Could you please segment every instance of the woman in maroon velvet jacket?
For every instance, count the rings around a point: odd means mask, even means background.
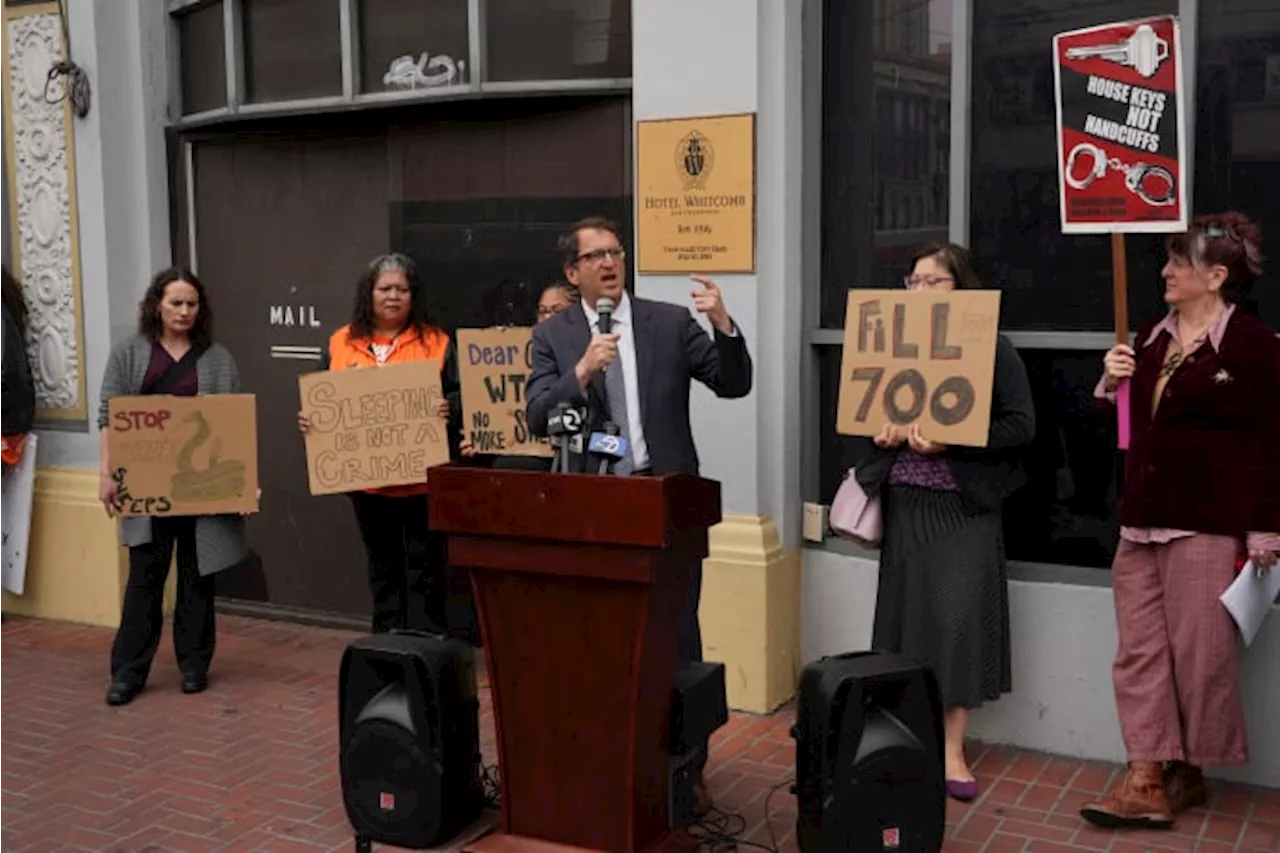
[[[1122,380],[1130,379],[1131,434],[1120,514],[1121,537],[1112,571],[1119,640],[1113,675],[1118,714],[1129,761],[1124,777],[1104,800],[1083,807],[1082,816],[1099,826],[1169,828],[1176,814],[1204,803],[1207,796],[1200,767],[1247,762],[1245,723],[1236,674],[1237,631],[1218,597],[1234,579],[1237,556],[1245,549],[1258,571],[1272,570],[1280,547],[1280,344],[1274,331],[1235,306],[1262,271],[1258,229],[1245,215],[1231,212],[1197,218],[1188,232],[1170,238],[1163,275],[1169,315],[1137,333],[1136,350],[1120,344],[1107,354],[1098,396],[1112,396]]]

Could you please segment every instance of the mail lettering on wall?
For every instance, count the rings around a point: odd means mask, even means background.
[[[1099,26],[1057,34],[1053,41],[1056,94],[1061,218],[1063,233],[1143,233],[1183,231],[1187,227],[1185,130],[1179,22],[1176,17],[1168,16]]]

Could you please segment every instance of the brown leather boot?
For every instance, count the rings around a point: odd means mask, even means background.
[[[1201,769],[1185,762],[1177,761],[1169,763],[1164,772],[1166,798],[1171,811],[1175,815],[1205,805],[1208,799],[1207,790]]]
[[[1166,796],[1163,769],[1157,762],[1130,762],[1123,777],[1104,800],[1087,805],[1081,809],[1081,816],[1094,825],[1108,829],[1136,828],[1167,829],[1173,826],[1173,816]]]

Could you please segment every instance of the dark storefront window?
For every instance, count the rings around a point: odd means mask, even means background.
[[[181,100],[183,113],[188,115],[227,106],[225,61],[224,15],[222,2],[212,2],[185,11],[176,16],[180,53]]]
[[[631,0],[485,0],[486,79],[494,82],[630,78],[632,71],[631,31]]]
[[[1099,371],[1099,354],[1087,351],[1022,350],[1021,354],[1027,370],[1036,406],[1037,437],[1028,458],[1028,484],[1005,504],[1006,549],[1010,560],[1103,568],[1110,565],[1118,535],[1118,505],[1120,460],[1116,451],[1115,412],[1093,400],[1092,393]],[[854,464],[853,441],[835,432],[841,347],[824,347],[819,351],[821,464],[819,501],[830,505],[844,474]]]
[[[1005,0],[973,0],[970,246],[984,262],[990,283],[1003,289],[1002,318],[1005,328],[1024,330],[1113,330],[1111,246],[1109,235],[1062,235],[1060,226],[1056,163],[1054,81],[1050,45],[1055,33],[1101,23],[1178,12],[1179,0],[1121,0],[1101,6],[1065,0],[1040,0],[1031,11]],[[1139,325],[1163,310],[1160,269],[1164,262],[1162,235],[1128,235],[1127,242],[1131,325]]]
[[[850,287],[898,287],[913,249],[923,241],[948,237],[949,201],[951,59],[951,4],[910,0],[872,4],[827,0],[824,16],[822,135],[822,282],[821,325],[826,328],[843,328],[846,293]]]
[[[317,2],[313,0],[243,0],[244,75],[247,101],[257,103],[339,95],[342,91],[342,70],[339,4],[335,2]]]
[[[471,0],[240,0],[235,5],[233,102],[228,104],[224,0],[203,0],[172,12],[179,42],[184,116],[229,105],[234,110],[244,103],[260,107],[311,99],[344,97],[362,103],[367,95],[407,94],[458,86],[471,93],[481,81],[511,85],[511,89],[596,89],[595,81],[629,81],[632,73],[631,0],[483,0],[483,15],[472,21]],[[477,40],[483,43],[483,72],[470,47]],[[350,90],[344,84],[344,59],[350,56]],[[350,9],[350,31],[343,31],[343,16]],[[387,99],[380,97],[366,100],[377,104]]]
[[[897,287],[915,246],[954,233],[948,217],[951,188],[965,185],[951,174],[950,39],[952,3],[886,0],[872,4],[827,3],[823,58],[821,328],[842,329],[846,291],[853,286]],[[1003,327],[1010,331],[1105,332],[1112,330],[1110,238],[1062,236],[1059,226],[1055,160],[1053,84],[1050,45],[1054,32],[1100,23],[1098,9],[1080,11],[1066,0],[1045,0],[1032,13],[995,0],[974,0],[972,7],[972,102],[968,120],[954,129],[969,140],[969,240],[985,284],[1003,290]],[[1123,456],[1116,451],[1115,412],[1091,396],[1100,369],[1101,349],[1051,349],[1031,336],[1019,338],[1037,414],[1037,436],[1027,455],[1028,483],[1005,504],[1006,551],[1013,561],[1107,568],[1115,552]],[[835,432],[841,347],[825,337],[817,348],[819,468],[811,497],[829,504],[852,461],[852,440]],[[1132,326],[1162,311],[1159,271],[1164,259],[1163,236],[1129,236]],[[1106,9],[1107,20],[1177,11],[1178,0],[1126,0]],[[896,30],[921,26],[925,41]],[[903,56],[924,47],[926,56]]]
[[[1118,451],[1115,410],[1092,397],[1101,367],[1100,353],[1086,350],[1020,350],[1027,371],[1036,409],[1036,438],[1026,458],[1028,483],[1004,503],[1004,528],[1009,559],[1041,563],[1053,563],[1094,568],[1109,568],[1119,536],[1118,505],[1123,458]]]
[[[1236,209],[1257,221],[1262,231],[1265,274],[1250,296],[1261,318],[1280,331],[1280,220],[1280,12],[1275,5],[1248,0],[1200,0],[1199,60],[1197,69],[1194,204],[1197,213]]]
[[[821,327],[831,329],[843,328],[847,290],[853,287],[900,287],[913,249],[926,240],[948,238],[950,183],[951,12],[949,3],[894,0],[861,3],[827,0],[824,4],[821,199]],[[828,504],[851,461],[851,441],[835,432],[837,385],[842,349],[836,344],[819,348],[819,499]]]
[[[360,51],[360,92],[400,91],[470,83],[468,0],[436,0],[427,4],[417,0],[359,0]]]

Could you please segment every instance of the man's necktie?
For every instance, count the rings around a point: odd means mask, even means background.
[[[621,435],[627,439],[627,451],[624,457],[616,461],[613,472],[618,475],[630,475],[634,469],[634,461],[630,446],[629,421],[623,367],[623,354],[620,347],[614,361],[605,371],[605,385],[610,421],[618,427]]]

